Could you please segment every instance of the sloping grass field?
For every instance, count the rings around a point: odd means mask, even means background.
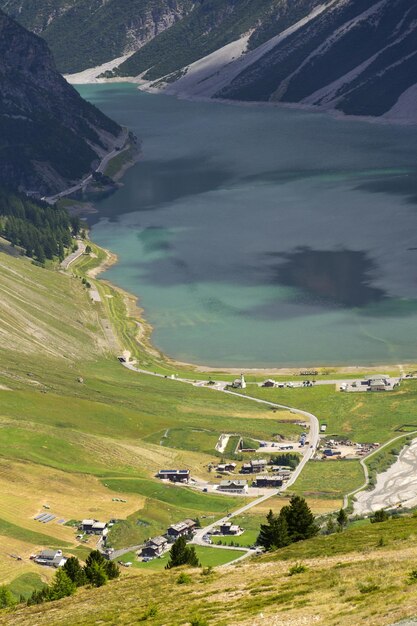
[[[148,621],[156,626],[180,626],[200,621],[211,626],[241,626],[321,624],[327,626],[357,626],[365,623],[371,626],[390,626],[402,619],[416,614],[417,584],[409,577],[417,562],[417,548],[415,542],[417,519],[407,518],[354,528],[325,537],[317,537],[261,557],[253,557],[234,566],[220,569],[208,575],[197,569],[186,570],[189,577],[187,584],[178,584],[179,571],[158,569],[153,574],[150,569],[131,569],[119,579],[100,589],[81,589],[74,597],[40,606],[17,610],[3,615],[3,624],[16,626],[48,625],[73,626],[92,626],[98,623],[107,623],[118,626]],[[290,576],[290,569],[297,563],[304,565],[304,571]]]
[[[16,575],[39,573],[39,568],[29,561],[30,554],[43,547],[61,547],[68,553],[80,554],[85,548],[75,537],[77,530],[57,521],[89,518],[122,520],[112,528],[110,540],[116,547],[135,545],[150,536],[164,532],[169,525],[186,517],[219,517],[242,502],[238,499],[195,492],[188,488],[165,485],[153,477],[160,468],[187,466],[196,477],[209,478],[207,466],[218,459],[214,447],[222,431],[238,432],[245,436],[263,438],[277,434],[296,435],[299,429],[290,420],[281,422],[266,409],[246,401],[169,380],[139,375],[124,368],[118,363],[102,324],[108,313],[107,304],[112,298],[103,303],[92,303],[80,279],[53,269],[43,270],[23,258],[0,253],[0,314],[1,324],[0,367],[0,488],[2,495],[2,511],[0,517],[0,552],[5,559],[0,566],[0,581],[11,582]],[[46,525],[33,518],[46,510],[57,517]],[[79,264],[88,270],[94,264],[90,257],[83,257]],[[42,570],[43,578],[51,576],[48,571]],[[94,547],[91,538],[87,546]]]
[[[247,395],[255,396],[269,401],[310,411],[319,418],[320,422],[325,422],[327,426],[326,436],[340,435],[358,442],[377,442],[382,443],[400,434],[404,431],[417,430],[417,380],[404,380],[399,389],[395,391],[375,393],[342,393],[336,390],[334,385],[320,385],[310,388],[276,388],[270,389],[262,388],[252,385],[240,393]]]
[[[23,593],[49,579],[52,573],[33,564],[28,556],[42,547],[58,547],[84,558],[95,539],[85,544],[78,542],[75,528],[58,522],[88,518],[120,520],[111,529],[110,542],[116,547],[134,546],[187,516],[212,521],[243,503],[239,498],[198,493],[188,488],[165,485],[153,477],[160,468],[189,467],[193,476],[209,479],[208,465],[220,459],[213,449],[221,433],[237,433],[248,440],[281,436],[296,439],[300,431],[290,411],[275,411],[242,398],[129,371],[117,362],[113,346],[118,342],[136,354],[153,370],[171,372],[169,364],[136,346],[137,323],[127,317],[122,294],[106,283],[94,281],[102,296],[102,303],[92,303],[80,277],[105,257],[98,248],[96,260],[84,256],[75,269],[79,277],[36,267],[26,259],[0,252],[0,487],[2,498],[0,521],[0,579]],[[327,625],[336,624],[328,610],[331,602],[340,613],[340,624],[352,624],[353,606],[369,624],[391,622],[373,622],[358,586],[366,577],[360,565],[367,536],[372,543],[378,538],[367,530],[356,546],[348,533],[305,543],[300,558],[312,560],[304,579],[287,580],[288,561],[298,559],[295,546],[271,559],[262,557],[239,565],[234,570],[205,577],[193,572],[192,595],[184,605],[173,573],[160,572],[157,584],[163,601],[154,624],[183,624],[202,609],[210,624],[256,624],[260,614],[273,615],[284,610],[301,619],[310,604]],[[416,424],[417,383],[409,380],[396,392],[385,394],[339,394],[330,385],[308,389],[262,389],[250,384],[247,394],[310,411],[328,424],[327,435],[342,434],[356,441],[385,441]],[[92,624],[102,620],[114,624],[134,623],[155,599],[153,567],[125,572],[133,581],[123,579],[102,591],[103,601],[97,601],[96,592],[80,591],[83,614],[71,600],[61,602],[52,619],[47,605],[25,613],[15,612],[12,624]],[[361,484],[363,477],[359,462],[309,462],[292,490],[307,496],[314,511],[321,513],[339,508],[343,494]],[[403,527],[392,573],[387,581],[377,578],[374,600],[380,602],[385,590],[392,615],[400,614],[394,602],[410,588],[394,581],[411,564],[413,521]],[[258,527],[270,507],[277,511],[287,500],[281,497],[264,503],[237,521],[246,529],[241,545],[253,543]],[[359,551],[344,583],[336,576],[334,586],[330,585],[330,562],[315,562],[323,548],[329,556]],[[205,565],[227,563],[232,557],[231,551],[201,548]],[[47,510],[57,517],[47,525],[35,521],[33,517]],[[311,590],[313,572],[324,591],[319,603]],[[110,319],[118,336],[116,343],[105,329]],[[380,550],[373,556],[377,573],[384,552]],[[131,595],[134,585],[142,590],[132,605]]]

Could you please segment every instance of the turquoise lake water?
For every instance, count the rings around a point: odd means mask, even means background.
[[[80,92],[111,116],[132,129],[143,142],[143,159],[125,174],[122,189],[97,203],[98,214],[92,216],[93,240],[119,254],[119,263],[106,273],[106,278],[139,296],[139,302],[154,329],[153,343],[172,357],[189,362],[220,366],[307,366],[315,364],[384,364],[417,361],[417,128],[335,120],[327,115],[279,108],[253,107],[182,101],[166,96],[141,93],[131,84],[80,86]]]

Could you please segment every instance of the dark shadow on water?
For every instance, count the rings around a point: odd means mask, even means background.
[[[254,301],[252,307],[235,307],[214,296],[213,302],[205,302],[207,310],[226,310],[231,314],[269,320],[281,320],[308,315],[317,315],[334,310],[355,310],[358,315],[374,318],[391,317],[405,317],[417,314],[417,299],[390,298],[383,290],[372,285],[379,271],[365,251],[339,250],[314,250],[307,247],[297,248],[289,253],[271,252],[263,256],[256,266],[229,265],[220,273],[217,264],[196,263],[179,256],[165,243],[159,248],[158,239],[163,237],[162,233],[158,234],[158,229],[153,228],[146,231],[156,231],[151,236],[154,242],[152,250],[167,249],[168,255],[156,259],[143,265],[139,282],[161,287],[186,286],[193,291],[202,283],[219,283],[245,287],[262,286],[276,287],[277,291],[271,288],[271,299],[264,301]]]
[[[273,282],[281,285],[298,288],[304,296],[300,298],[308,303],[323,304],[331,304],[347,308],[362,308],[374,303],[382,301],[386,296],[382,290],[371,286],[371,281],[375,274],[376,268],[365,252],[342,249],[337,251],[315,250],[303,246],[288,254],[270,253],[269,257],[278,260],[277,264],[272,267],[274,276]]]
[[[156,252],[169,252],[173,247],[169,240],[172,235],[164,228],[157,226],[150,226],[141,231],[137,235],[138,240],[140,240],[145,254],[148,254]]]
[[[417,171],[413,173],[405,175],[400,175],[377,180],[368,181],[357,186],[356,189],[363,191],[377,193],[384,193],[404,197],[407,203],[412,204],[417,204]]]
[[[110,202],[105,199],[97,204],[98,214],[91,215],[89,221],[92,225],[104,217],[112,221],[117,221],[119,215],[135,212],[155,210],[180,199],[216,190],[231,182],[235,176],[232,171],[212,163],[208,157],[201,158],[181,158],[164,161],[141,161],[125,174],[123,187],[118,191],[117,203],[113,197]]]
[[[208,264],[190,264],[187,259],[176,255],[163,257],[146,264],[147,271],[146,282],[150,284],[165,286],[195,282],[209,282],[232,283],[250,286],[262,284],[291,287],[297,302],[317,306],[339,306],[347,308],[365,307],[373,303],[378,303],[386,297],[382,290],[371,285],[371,280],[375,276],[376,268],[365,252],[342,249],[337,251],[317,250],[304,247],[295,249],[290,253],[270,252],[263,256],[255,268],[226,267],[224,272],[219,273],[216,262],[212,267]]]

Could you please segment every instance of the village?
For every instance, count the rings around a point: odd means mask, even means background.
[[[300,376],[308,376],[308,378],[298,381],[277,381],[271,378],[259,383],[249,383],[265,389],[278,388],[282,388],[295,389],[300,387],[311,388],[317,385],[323,385],[334,384],[337,391],[348,392],[371,392],[394,391],[401,383],[402,377],[394,377],[384,374],[375,375],[364,379],[340,381],[322,380],[317,380],[313,377],[319,373],[315,370],[300,371]],[[231,384],[224,383],[224,389],[247,389],[248,384],[243,373],[239,378],[235,379]],[[407,374],[405,378],[413,378],[413,374]],[[213,384],[212,380],[206,384]]]
[[[214,475],[212,480],[192,476],[188,468],[160,469],[154,477],[177,488],[191,488],[201,492],[256,498],[279,492],[290,482],[296,469],[308,451],[311,462],[330,462],[361,458],[379,448],[380,443],[357,443],[337,434],[327,435],[327,422],[320,423],[318,442],[312,446],[308,437],[309,428],[307,422],[299,421],[300,434],[296,440],[278,438],[274,441],[251,440],[250,448],[243,438],[236,433],[221,433],[215,448],[218,459],[207,464],[207,472]],[[187,518],[170,525],[163,534],[148,538],[142,545],[115,550],[107,542],[110,529],[119,521],[113,518],[106,522],[95,519],[84,519],[74,524],[77,532],[76,539],[82,543],[91,544],[110,560],[117,559],[128,552],[144,563],[164,556],[180,536],[191,542],[200,526],[200,520]],[[199,538],[209,546],[215,537],[237,537],[245,531],[240,526],[229,521],[222,520],[217,527],[212,525],[211,530]],[[63,566],[67,560],[61,549],[46,549],[30,557],[37,565],[57,568]],[[47,524],[54,520],[60,523],[66,523],[48,510],[33,518],[40,523]],[[382,382],[371,379],[361,386],[361,390],[383,391]],[[221,458],[231,437],[236,438],[236,446],[232,453],[233,459]],[[234,382],[244,388],[246,384],[243,375]],[[120,566],[131,567],[133,561],[119,560]],[[271,387],[275,382],[268,378],[261,386]],[[315,383],[308,379],[299,384],[307,387]],[[113,501],[127,502],[126,500],[114,497]],[[357,389],[354,380],[351,385],[353,391]],[[349,391],[341,385],[339,391]],[[388,381],[381,379],[385,385]]]

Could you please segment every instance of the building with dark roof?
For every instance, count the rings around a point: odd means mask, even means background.
[[[166,470],[160,470],[157,475],[159,479],[170,480],[171,482],[175,482],[188,483],[190,476],[190,471],[187,469],[170,469]]]

